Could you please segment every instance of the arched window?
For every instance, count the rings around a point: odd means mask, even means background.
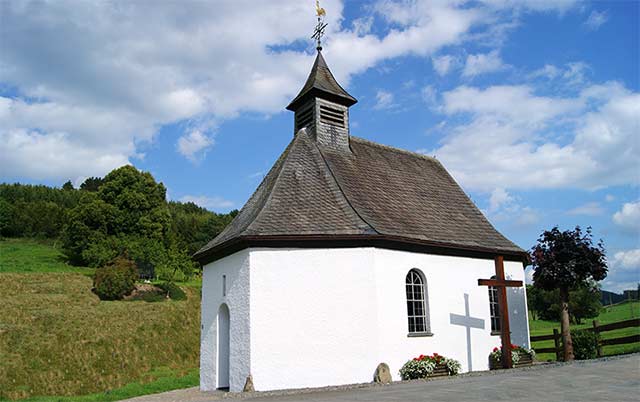
[[[406,277],[407,314],[408,318],[408,324],[409,334],[423,333],[426,334],[430,333],[430,327],[428,307],[428,297],[426,281],[422,273],[416,269],[411,269],[408,273]]]
[[[498,300],[498,288],[491,286],[488,287],[489,297],[490,311],[491,325],[491,329],[492,333],[498,333],[501,331],[500,312],[499,304]],[[492,275],[491,279],[495,279],[496,277]]]

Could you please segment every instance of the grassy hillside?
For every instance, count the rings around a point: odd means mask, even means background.
[[[0,302],[2,306],[0,317],[0,398],[20,398],[42,395],[81,395],[108,391],[134,382],[147,383],[167,377],[176,378],[186,375],[183,386],[196,385],[199,354],[199,289],[190,287],[185,288],[189,298],[185,301],[170,301],[151,303],[140,301],[101,302],[91,291],[92,281],[86,273],[91,271],[85,268],[75,268],[65,265],[59,252],[53,247],[35,241],[0,241]]]
[[[603,307],[602,311],[596,319],[601,324],[611,323],[640,317],[640,302],[636,301],[632,302],[627,302],[615,305]],[[560,330],[560,326],[559,322],[540,320],[530,320],[530,336],[543,335],[548,335],[553,333],[553,328]],[[602,352],[606,355],[611,355],[635,352],[640,351],[640,343],[632,343],[632,344],[604,346]],[[611,339],[640,333],[640,328],[627,328],[601,333],[602,339]],[[553,340],[533,343],[533,348],[553,347]],[[592,326],[592,320],[586,320],[580,325],[572,325],[571,330],[575,329],[588,328]],[[541,360],[555,360],[554,354],[541,354],[537,357]]]
[[[65,263],[65,259],[61,252],[55,246],[55,242],[47,240],[39,241],[28,239],[4,239],[0,241],[0,273],[14,272],[15,273],[31,273],[70,272],[83,273],[91,276],[95,269],[82,267],[74,267]]]

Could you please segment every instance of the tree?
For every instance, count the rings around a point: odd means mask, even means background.
[[[102,178],[96,177],[88,177],[80,186],[80,190],[85,191],[96,192],[98,191],[100,186],[103,182],[104,181]]]
[[[598,284],[592,283],[586,286],[580,286],[576,289],[570,292],[570,302],[569,306],[570,310],[570,317],[572,321],[577,324],[581,324],[583,319],[594,318],[598,316],[602,307],[600,290]]]
[[[67,191],[71,191],[74,190],[74,187],[71,181],[69,180],[63,184],[62,189],[63,190]]]
[[[599,286],[595,283],[591,283],[587,286],[580,286],[569,291],[569,305],[570,319],[572,323],[580,324],[583,319],[597,317],[602,306]],[[538,319],[554,321],[559,321],[561,308],[559,293],[558,289],[550,291],[529,285],[527,285],[527,303],[533,319]]]
[[[532,251],[531,255],[534,271],[533,276],[534,286],[547,290],[558,290],[560,301],[560,314],[561,328],[564,350],[564,360],[569,361],[574,359],[573,349],[570,332],[569,293],[570,289],[588,285],[592,281],[599,281],[605,278],[607,274],[607,266],[604,248],[601,240],[594,246],[592,239],[592,234],[590,226],[584,232],[577,225],[574,230],[561,231],[556,227],[542,233]]]

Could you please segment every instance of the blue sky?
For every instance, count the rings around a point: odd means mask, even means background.
[[[640,128],[639,1],[586,2],[541,0],[433,1],[353,1],[323,0],[328,24],[323,53],[336,77],[359,102],[351,108],[352,135],[438,157],[500,232],[528,250],[545,228],[592,226],[596,237],[604,240],[611,270],[605,289],[635,288],[640,278]],[[170,199],[195,202],[217,212],[241,207],[293,136],[293,115],[284,108],[303,84],[313,61],[315,47],[309,37],[315,23],[314,1],[284,0],[269,2],[243,1],[189,2],[1,2],[0,9],[0,181],[60,185],[69,179],[78,184],[87,176],[100,176],[126,162],[151,173],[166,185]]]

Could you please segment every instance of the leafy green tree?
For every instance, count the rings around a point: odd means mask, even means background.
[[[80,186],[80,190],[83,191],[97,192],[99,190],[100,186],[103,182],[103,179],[98,177],[88,177]]]
[[[542,233],[531,253],[534,271],[533,276],[534,286],[547,290],[553,290],[558,289],[560,298],[560,310],[561,327],[564,350],[564,361],[574,360],[573,348],[570,333],[569,290],[581,286],[586,286],[593,281],[599,281],[605,278],[607,274],[607,266],[604,247],[601,241],[594,245],[592,239],[591,227],[583,232],[577,225],[574,230],[561,231],[556,227]]]
[[[583,319],[594,318],[598,316],[602,307],[600,290],[598,285],[594,283],[590,283],[589,285],[570,290],[569,295],[569,303],[570,321],[577,324],[581,323]],[[558,289],[547,291],[534,286],[527,285],[527,302],[533,318],[554,321],[560,321],[561,309],[560,298]]]
[[[127,252],[137,264],[155,266],[166,257],[166,248],[170,243],[170,217],[165,198],[166,189],[161,183],[157,183],[149,173],[141,172],[131,166],[124,166],[109,173],[104,179],[97,192],[84,192],[79,205],[70,212],[63,236],[63,247],[72,262],[96,267],[101,266],[119,254]]]
[[[9,237],[14,236],[14,224],[13,226],[14,218],[14,209],[13,205],[4,199],[0,197],[0,236]]]
[[[70,180],[66,182],[65,182],[62,187],[62,190],[66,191],[70,191],[74,190],[74,187],[71,181]]]

